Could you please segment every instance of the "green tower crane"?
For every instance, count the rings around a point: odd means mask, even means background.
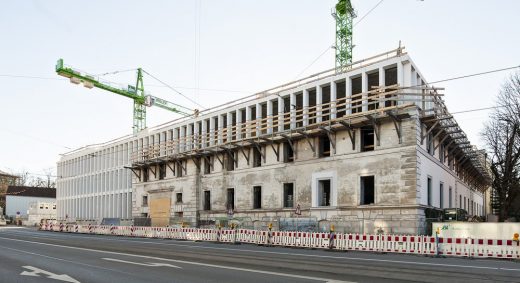
[[[336,21],[336,41],[335,48],[336,46],[335,63],[336,73],[346,72],[348,64],[352,63],[352,55],[353,43],[352,38],[353,24],[353,20],[356,16],[355,12],[351,4],[350,0],[339,0],[335,7],[332,14]]]
[[[137,81],[135,85],[130,85],[126,88],[119,87],[106,82],[102,82],[97,78],[95,76],[80,72],[64,65],[63,59],[59,59],[56,66],[56,71],[58,75],[69,78],[71,83],[78,84],[82,83],[87,88],[91,88],[95,87],[133,99],[134,103],[133,108],[133,133],[135,134],[146,128],[146,106],[155,106],[186,116],[197,115],[199,110],[192,110],[174,103],[165,100],[145,93],[143,82],[143,70],[140,68],[137,69]]]

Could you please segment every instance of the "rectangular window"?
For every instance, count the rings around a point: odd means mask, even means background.
[[[328,121],[330,117],[329,114],[330,116],[330,85],[327,85],[322,87],[322,121]]]
[[[261,150],[261,146],[260,149],[255,146],[254,148],[253,146],[253,167],[260,167],[262,163],[262,158],[260,150]]]
[[[452,188],[450,185],[449,190],[449,208],[452,208]]]
[[[464,210],[468,211],[467,210],[467,208],[466,197],[464,197]]]
[[[264,103],[260,105],[261,111],[261,117],[260,128],[261,134],[266,134],[267,132],[267,103]]]
[[[377,87],[379,87],[379,73],[377,70],[375,73],[367,74],[368,92],[369,90],[368,97],[368,110],[374,110],[378,108],[378,98],[379,94],[377,90]]]
[[[289,142],[284,142],[283,145],[283,161],[286,163],[295,161],[294,160],[294,152]]]
[[[261,207],[262,194],[261,193],[261,186],[256,186],[254,187],[253,188],[253,208],[256,209],[260,209]]]
[[[183,162],[182,160],[177,162],[176,171],[176,176],[178,177],[182,177],[183,175],[183,168],[182,164]]]
[[[309,90],[308,91],[308,125],[311,125],[316,123],[316,101],[316,89],[314,88]]]
[[[278,104],[278,100],[276,99],[271,101],[272,105],[272,131],[274,132],[278,132],[279,119]]]
[[[357,113],[362,111],[361,102],[362,104],[362,79],[360,75],[359,77],[353,78],[351,80],[351,95],[352,93],[351,99],[352,103],[351,104],[351,112],[352,114]]]
[[[176,193],[176,203],[181,203],[183,202],[182,197],[182,193]]]
[[[159,179],[162,180],[166,177],[166,165],[167,164],[163,163],[159,165]]]
[[[231,113],[231,130],[232,140],[236,140],[237,133],[236,130],[237,121],[236,116],[237,116],[236,111]]]
[[[259,121],[257,121],[256,112],[256,106],[251,106],[250,109],[250,115],[249,119],[250,123],[249,127],[250,131],[250,135],[253,137],[256,136],[256,128],[257,124],[255,124]]]
[[[430,132],[427,136],[427,152],[431,155],[433,156],[434,154],[434,146],[433,133]]]
[[[459,208],[462,209],[463,208],[462,205],[462,195],[459,195]]]
[[[373,204],[375,199],[374,196],[375,196],[374,191],[374,176],[364,176],[360,178],[360,185],[361,191],[360,198],[360,204],[362,205]]]
[[[320,136],[319,139],[319,157],[327,157],[331,155],[331,154],[330,147],[331,149],[330,141],[328,137],[329,136]]]
[[[432,181],[431,177],[428,177],[427,182],[427,205],[430,206],[432,205]]]
[[[346,81],[336,82],[336,102],[337,112],[336,117],[339,118],[345,116],[346,112],[345,109],[347,108],[346,101]]]
[[[397,67],[393,67],[391,68],[385,69],[385,86],[389,86],[396,85],[397,83]],[[394,95],[385,95],[385,107],[395,106],[396,104],[396,100],[395,102],[396,96]],[[384,92],[392,91],[392,89],[386,89],[386,91]]]
[[[210,161],[212,157],[210,155],[208,158],[204,158],[204,174],[210,174],[211,172],[211,165]]]
[[[227,191],[227,204],[226,206],[228,210],[230,209],[234,210],[235,209],[234,196],[234,189],[232,188],[228,188]]]
[[[149,178],[149,174],[148,169],[146,166],[143,170],[143,182],[148,182]]]
[[[227,126],[228,124],[227,118],[227,114],[223,114],[220,119],[222,120],[222,129],[219,130],[221,130],[222,138],[222,142],[225,143],[227,142],[228,130]]]
[[[290,128],[290,111],[293,107],[290,102],[290,96],[286,96],[283,98],[284,108],[284,112],[283,129],[285,130],[289,130]]]
[[[283,202],[284,208],[291,208],[295,206],[293,206],[294,198],[294,184],[292,183],[284,183],[283,186],[284,193]]]
[[[225,155],[226,157],[226,167],[227,171],[233,171],[235,168],[235,159],[236,157],[234,152],[230,152]]]
[[[143,207],[147,207],[148,205],[148,196],[144,195],[146,196],[142,196],[142,205]]]
[[[303,93],[301,92],[295,95],[296,105],[296,127],[299,128],[303,126]]]
[[[328,180],[319,180],[318,183],[318,196],[319,206],[330,206],[331,204],[331,183],[330,179],[326,179]]]
[[[204,191],[204,210],[208,211],[211,210],[211,195],[210,191]]]
[[[441,209],[444,208],[443,198],[444,196],[444,192],[443,183],[440,183],[439,192],[440,205],[439,206]]]
[[[441,144],[439,146],[439,158],[440,162],[444,164],[445,159],[444,158],[444,146],[445,145]]]
[[[374,149],[374,128],[372,127],[364,127],[362,128],[361,129],[361,151],[365,152],[366,151],[373,151]]]

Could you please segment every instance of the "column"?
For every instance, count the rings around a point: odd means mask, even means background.
[[[345,92],[346,90],[345,97],[346,97],[345,102],[345,108],[349,108],[345,110],[345,115],[349,115],[352,114],[352,103],[351,105],[352,99],[352,79],[347,77],[345,81]]]
[[[241,130],[243,126],[241,123],[242,119],[242,111],[239,109],[237,109],[236,112],[236,138],[237,140],[241,140],[242,138]]]
[[[321,104],[323,103],[322,96],[323,91],[321,86],[318,85],[316,88],[316,121],[317,123],[321,123],[322,121],[322,106]],[[330,114],[330,111],[329,112]]]
[[[290,96],[290,103],[289,107],[290,111],[290,129],[295,129],[296,127],[296,106],[295,108],[296,102],[296,95],[295,93],[291,93]]]
[[[250,129],[251,121],[251,109],[248,105],[248,107],[246,107],[246,120],[245,118],[246,124],[246,138],[250,138],[251,136],[251,127]]]
[[[255,122],[256,128],[256,135],[257,137],[261,135],[260,126],[261,128],[262,110],[261,105],[260,103],[256,103],[256,124]]]
[[[268,100],[270,101],[267,101],[267,118],[268,116],[267,123],[267,132],[268,134],[272,134],[273,132],[273,104],[272,100]]]
[[[330,84],[330,101],[331,99],[330,114],[331,120],[336,118],[336,113],[337,111],[336,107],[337,91],[337,87],[335,82],[333,80]]]
[[[363,112],[368,111],[368,94],[366,93],[368,90],[368,82],[367,75],[364,71],[362,74],[362,110]]]
[[[184,152],[186,149],[186,127],[182,126],[180,128],[180,138],[179,136],[180,144],[180,151],[178,152]]]
[[[193,147],[193,137],[192,124],[188,124],[186,128],[186,150],[188,151],[192,149]],[[195,127],[195,126],[193,127],[194,129]]]
[[[208,132],[206,120],[203,120],[201,121],[202,125],[201,142],[201,148],[205,148],[206,146],[207,136],[207,132]]]
[[[285,110],[284,101],[282,97],[278,97],[278,114],[279,112],[278,121],[278,131],[280,132],[284,131],[284,119],[285,113],[284,115]]]
[[[398,87],[402,87],[405,86],[404,77],[404,68],[402,62],[398,62],[397,65],[397,75]],[[402,103],[401,104],[402,95],[399,95],[398,98],[397,105],[401,105]]]
[[[193,149],[199,149],[201,146],[201,139],[202,141],[199,131],[199,123],[203,123],[203,121],[198,121],[194,122],[194,130],[193,134],[194,138],[193,137],[194,144]]]
[[[305,127],[309,125],[309,91],[305,89],[303,91],[303,126]]]
[[[232,112],[228,112],[227,115],[227,126],[226,124],[227,130],[227,140],[229,143],[232,139],[232,131],[233,133],[232,124]]]
[[[379,87],[384,87],[385,85],[385,71],[383,67],[380,67],[379,70]],[[386,88],[385,90],[380,92],[379,97],[379,108],[384,108],[387,103],[384,101],[385,97],[386,96],[382,93],[386,92]]]
[[[224,126],[223,124],[223,120],[221,115],[218,115],[218,144],[222,144],[223,140],[223,135],[222,131]]]
[[[209,136],[210,146],[216,145],[215,144],[214,134],[215,128],[215,124],[213,116],[211,119],[210,117],[210,123]]]

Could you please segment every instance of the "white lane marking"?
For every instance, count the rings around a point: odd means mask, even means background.
[[[376,259],[354,257],[338,256],[316,255],[311,254],[295,253],[282,252],[266,251],[246,249],[238,249],[230,248],[214,247],[199,245],[203,242],[192,242],[192,244],[196,244],[198,246],[182,244],[175,244],[173,243],[169,244],[157,242],[145,241],[139,241],[140,237],[133,240],[112,239],[111,235],[107,237],[103,237],[103,240],[119,242],[126,242],[142,244],[147,244],[171,246],[177,246],[202,249],[224,250],[228,250],[247,253],[260,253],[280,255],[300,256],[304,257],[327,258],[333,259],[354,260],[378,262],[382,262],[404,264],[425,265],[449,267],[458,267],[478,269],[504,270],[511,271],[520,271],[520,269],[514,269],[502,267],[477,266],[453,264],[419,262],[415,262],[398,260]],[[94,237],[83,236],[75,235],[74,237],[80,238],[95,239]],[[40,238],[57,238],[55,237],[43,236]],[[25,234],[39,235],[39,233],[27,233]],[[29,236],[35,238],[39,238],[41,237]],[[104,235],[96,235],[100,237]],[[55,235],[61,235],[60,233]]]
[[[74,261],[64,259],[36,253],[13,248],[7,247],[0,245],[2,249],[12,250],[21,253],[23,253],[38,256],[51,259],[58,261],[61,261],[78,265],[90,267],[113,272],[117,272],[128,275],[132,275],[133,274],[113,269],[102,267]]]
[[[402,264],[407,264],[429,266],[454,267],[458,268],[483,269],[497,270],[514,271],[520,271],[520,269],[514,269],[502,267],[477,266],[457,264],[429,263],[427,262],[415,262],[398,260],[378,259],[364,258],[356,257],[336,256],[318,255],[298,253],[279,252],[244,249],[240,249],[216,247],[203,246],[201,242],[193,242],[193,244],[198,244],[197,246],[182,244],[175,244],[171,243],[169,244],[157,242],[143,241],[139,241],[139,237],[134,240],[129,240],[113,239],[109,236],[102,239],[109,241],[126,242],[141,244],[149,244],[171,246],[177,246],[201,249],[226,250],[248,253],[259,253],[280,255],[299,256],[303,257],[326,258],[333,259],[352,260],[393,263]],[[81,238],[96,239],[92,237],[78,236],[73,237]],[[54,237],[50,237],[44,236],[40,238],[56,238]],[[40,237],[30,236],[29,237],[38,238]],[[10,239],[9,237],[4,239]]]
[[[169,264],[161,263],[142,263],[127,261],[118,259],[108,258],[101,258],[104,260],[116,262],[126,263],[131,264],[143,266],[152,267],[169,267],[182,269],[182,267],[177,266]]]
[[[4,230],[19,229],[26,229],[26,227],[16,226],[2,226],[1,228],[0,226],[0,230]]]
[[[74,283],[80,283],[80,282],[69,276],[65,274],[60,275],[31,266],[22,266],[22,267],[32,271],[24,271],[19,275],[29,276],[40,277],[40,274],[45,275],[48,277],[46,278],[62,281]]]
[[[357,283],[350,281],[341,281],[330,279],[314,277],[283,273],[242,268],[221,265],[207,264],[203,263],[171,259],[151,256],[140,255],[125,253],[106,251],[94,249],[84,248],[62,245],[53,244],[36,242],[24,240],[15,239],[0,237],[2,239],[14,241],[34,244],[48,246],[78,250],[101,253],[133,257],[142,258],[172,262],[201,266],[209,267],[232,270],[248,272],[265,274],[278,276],[287,277],[310,280],[323,281],[327,283]]]

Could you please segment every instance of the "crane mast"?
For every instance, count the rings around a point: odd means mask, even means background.
[[[352,56],[353,42],[352,38],[353,26],[353,20],[356,16],[355,12],[351,4],[350,0],[339,0],[332,12],[332,14],[336,22],[336,44],[335,65],[336,73],[345,72],[349,64],[352,63]]]
[[[94,87],[120,95],[132,99],[134,103],[133,106],[133,133],[135,134],[146,128],[146,107],[156,106],[172,112],[180,114],[185,116],[196,115],[198,112],[168,101],[145,93],[143,81],[143,70],[140,68],[137,69],[137,80],[135,85],[130,85],[126,88],[115,86],[109,83],[100,81],[99,79],[92,75],[80,72],[64,65],[63,59],[59,59],[56,66],[56,71],[58,75],[69,78],[71,83],[78,84],[82,83],[85,87],[90,89]]]

